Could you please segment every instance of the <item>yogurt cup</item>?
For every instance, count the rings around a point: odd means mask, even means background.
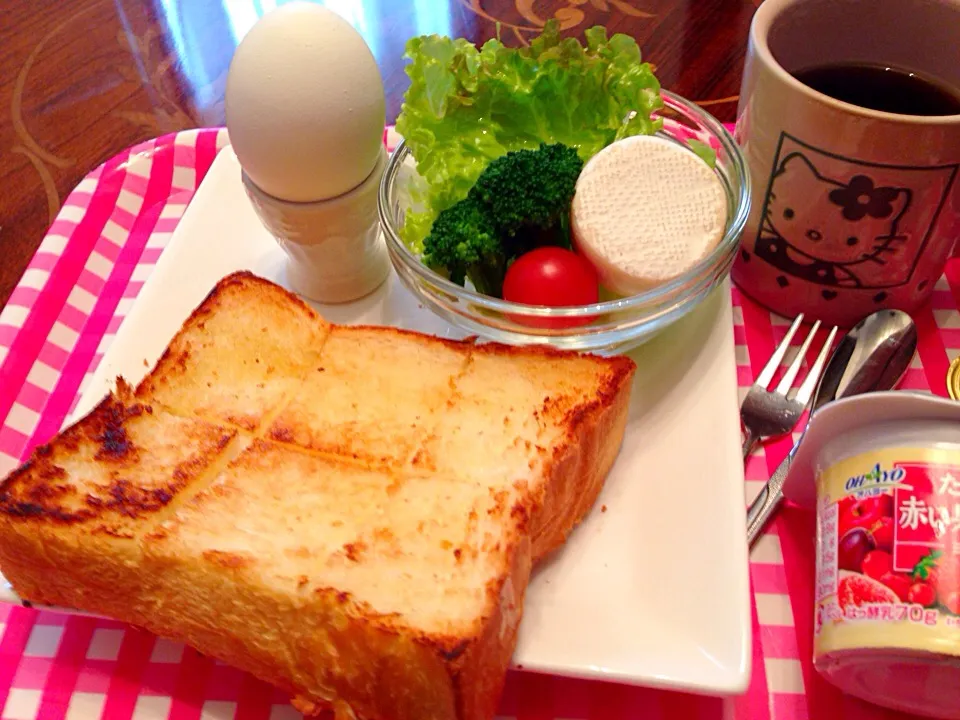
[[[937,398],[901,391],[860,396],[832,403],[816,413],[792,465],[783,491],[786,497],[817,512],[814,665],[824,678],[845,692],[878,705],[931,717],[960,719],[960,404]]]

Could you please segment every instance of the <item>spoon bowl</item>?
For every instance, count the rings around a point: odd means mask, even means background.
[[[874,391],[892,389],[897,386],[908,368],[918,344],[917,327],[909,315],[899,310],[881,310],[865,318],[842,337],[831,357],[812,400],[811,414],[828,402],[837,399]]]

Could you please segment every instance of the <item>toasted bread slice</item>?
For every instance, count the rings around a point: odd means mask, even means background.
[[[307,376],[295,395],[269,428],[269,437],[303,447],[348,457],[364,462],[398,466],[407,462],[434,427],[453,393],[455,381],[467,363],[471,345],[447,341],[397,329],[362,327],[336,327],[331,333],[318,364]]]
[[[17,589],[23,596],[37,602],[89,609],[103,594],[113,595],[124,572],[140,563],[138,536],[154,518],[172,508],[180,496],[208,480],[227,460],[236,431],[199,420],[180,418],[130,400],[131,390],[121,383],[118,393],[105,399],[89,414],[50,443],[35,450],[31,459],[8,477],[0,488],[0,563],[6,577],[18,579]]]
[[[614,357],[601,362],[596,358],[541,348],[519,348],[493,344],[479,344],[472,351],[469,365],[458,380],[442,424],[424,445],[414,460],[417,464],[442,474],[463,476],[501,490],[528,493],[535,562],[560,545],[593,504],[616,457],[625,429],[629,393],[624,391],[633,375],[635,365],[628,358]]]
[[[308,371],[315,368],[330,327],[315,311],[283,289],[248,273],[238,273],[222,280],[189,318],[153,370],[137,388],[137,397],[146,402],[167,407],[180,414],[201,416],[219,423],[228,423],[254,432],[290,398]]]
[[[560,544],[593,504],[623,438],[634,365],[626,358],[601,358],[545,349],[453,342],[391,328],[330,326],[291,294],[246,272],[224,278],[185,324],[133,398],[126,387],[51,442],[0,485],[0,568],[23,598],[110,615],[177,639],[251,672],[293,693],[298,706],[308,714],[331,708],[341,717],[363,720],[491,720],[513,650],[531,565]],[[110,448],[127,447],[120,460]]]
[[[155,597],[173,599],[168,612],[176,615],[177,637],[224,656],[234,638],[249,639],[239,657],[243,667],[286,687],[311,702],[351,698],[352,713],[360,717],[457,717],[456,706],[471,689],[460,685],[460,675],[475,657],[488,653],[490,622],[506,635],[516,632],[522,598],[513,588],[526,586],[530,555],[523,521],[484,486],[437,477],[415,477],[370,470],[340,460],[305,454],[277,444],[257,440],[208,487],[147,536],[145,573],[156,582]],[[207,615],[213,598],[229,599],[229,609],[214,621]],[[492,647],[504,672],[510,656],[496,640]],[[401,716],[393,704],[403,697],[410,705]],[[519,562],[511,576],[504,573]]]

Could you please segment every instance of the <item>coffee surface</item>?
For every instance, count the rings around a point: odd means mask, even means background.
[[[793,73],[795,77],[809,87],[838,100],[865,108],[892,113],[908,115],[937,116],[960,114],[960,88],[952,88],[937,80],[899,68],[881,64],[851,63],[816,66]]]

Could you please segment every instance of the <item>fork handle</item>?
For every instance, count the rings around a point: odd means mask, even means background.
[[[796,445],[780,464],[748,508],[746,512],[748,547],[751,547],[761,534],[764,528],[776,512],[784,498],[782,491],[788,472],[798,445]]]
[[[742,445],[743,460],[746,460],[756,447],[761,437],[748,428],[745,430]]]

